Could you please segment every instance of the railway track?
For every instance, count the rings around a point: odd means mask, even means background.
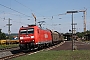
[[[0,58],[0,60],[8,60],[21,56],[27,55],[31,55],[38,52],[43,51],[47,51],[59,46],[65,43],[66,42],[61,42],[60,44],[47,48],[39,50],[37,50],[37,49],[32,51],[26,52],[18,52],[14,54]]]
[[[0,60],[9,60],[13,58],[25,55],[27,54],[22,52],[20,53],[19,53],[12,55],[0,58]]]
[[[6,48],[0,49],[0,53],[1,52],[9,51],[21,49],[18,47],[14,47],[12,48]]]

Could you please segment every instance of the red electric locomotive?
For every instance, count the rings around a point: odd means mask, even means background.
[[[28,25],[28,27],[24,27],[22,26],[19,31],[19,37],[20,49],[24,50],[25,48],[26,50],[29,49],[35,48],[48,45],[52,44],[52,36],[51,31],[47,29],[43,29],[35,25]]]

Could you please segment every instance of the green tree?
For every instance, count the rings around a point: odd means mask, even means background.
[[[90,31],[87,30],[86,32],[78,32],[75,34],[79,37],[83,37],[87,34],[90,34]]]
[[[0,41],[2,39],[6,39],[6,37],[5,33],[2,33],[0,28]]]

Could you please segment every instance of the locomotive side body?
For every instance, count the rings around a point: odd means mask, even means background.
[[[37,38],[38,44],[43,44],[52,43],[52,41],[51,32],[49,30],[45,30],[40,28],[39,30],[38,28],[39,31],[37,35],[35,36],[38,36],[38,40]]]
[[[49,44],[53,43],[52,42],[52,39],[50,30],[48,30],[42,29],[35,25],[30,25],[27,27],[21,27],[19,31],[19,37],[20,47],[22,50],[25,49],[27,50],[28,49],[39,47]]]

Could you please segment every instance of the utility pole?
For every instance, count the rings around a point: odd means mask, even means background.
[[[73,38],[74,42],[74,44],[73,42],[74,46],[75,46],[75,42],[76,36],[76,30],[75,25],[77,25],[77,23],[73,23],[74,26],[73,31],[74,36],[73,34],[73,36],[74,40]],[[76,49],[75,47],[73,48]]]
[[[8,27],[8,31],[9,39],[10,41],[10,33],[11,35],[10,26],[13,24],[10,24],[10,19],[11,21],[10,17],[8,20],[8,24],[6,24]]]
[[[74,34],[76,34],[76,30],[75,25],[77,25],[77,23],[73,23],[74,27],[73,30]]]

